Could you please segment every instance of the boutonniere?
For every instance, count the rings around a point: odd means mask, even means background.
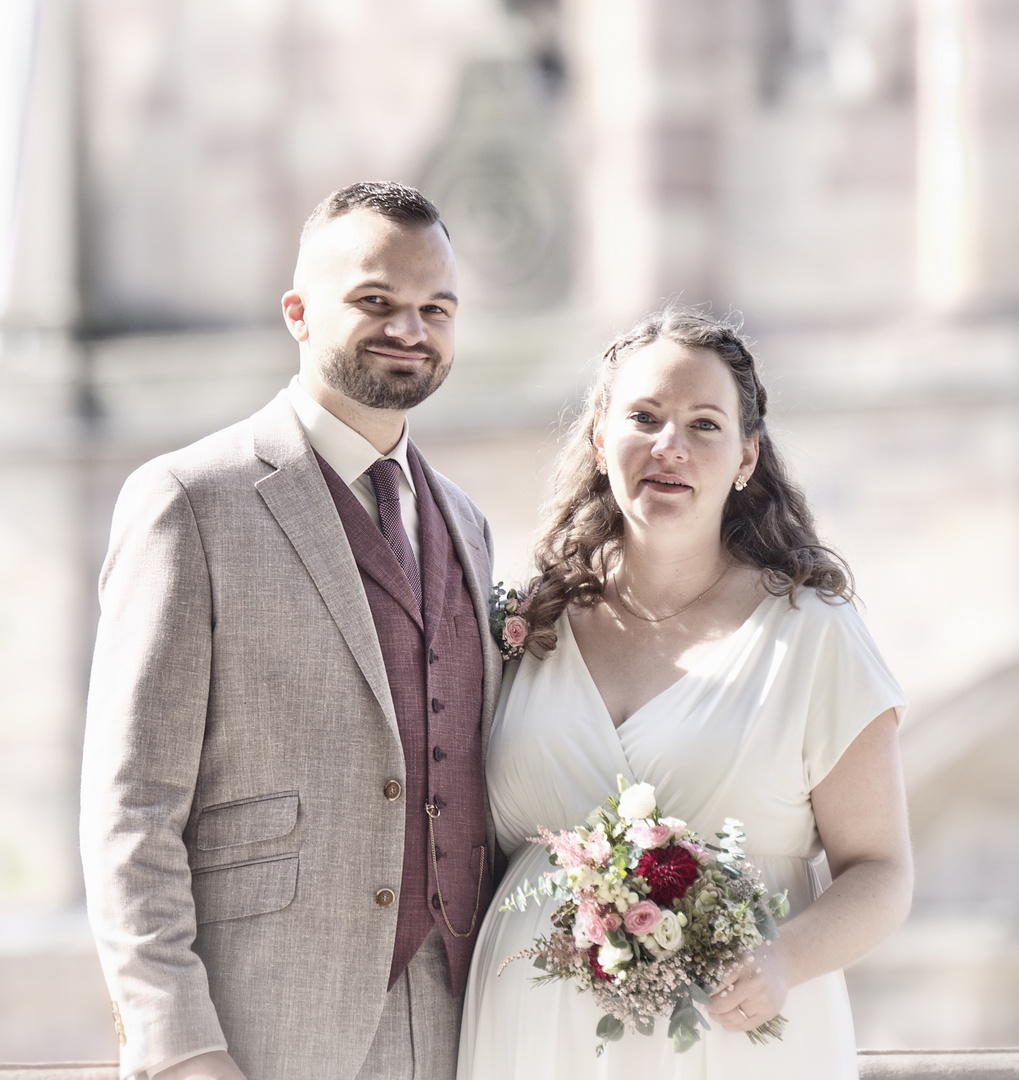
[[[493,587],[489,608],[489,616],[490,628],[504,658],[508,660],[517,659],[523,656],[530,627],[526,617],[526,611],[530,600],[529,596],[520,596],[516,589],[505,590],[501,581]]]

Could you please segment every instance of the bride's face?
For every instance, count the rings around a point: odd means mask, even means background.
[[[724,504],[739,473],[749,478],[757,462],[757,436],[746,442],[742,437],[737,386],[729,367],[713,352],[660,339],[627,357],[616,377],[605,416],[595,425],[594,442],[600,457],[606,462],[612,491],[629,528],[641,531],[676,526],[710,540],[718,540]]]

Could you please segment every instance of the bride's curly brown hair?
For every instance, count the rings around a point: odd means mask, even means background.
[[[734,564],[760,568],[765,588],[775,596],[788,596],[792,605],[799,585],[813,586],[824,600],[854,599],[852,572],[841,556],[820,543],[803,491],[790,480],[765,425],[767,394],[757,375],[754,359],[735,319],[715,319],[704,311],[669,306],[643,319],[605,350],[594,382],[586,396],[582,412],[570,428],[554,472],[551,497],[542,516],[547,523],[534,551],[537,574],[528,587],[527,615],[530,628],[526,648],[540,659],[554,650],[557,639],[554,624],[568,605],[591,606],[602,597],[608,576],[622,553],[623,519],[606,476],[598,472],[593,436],[597,422],[606,414],[616,376],[628,356],[660,339],[714,352],[732,371],[739,395],[743,439],[759,438],[759,459],[744,492],[731,491],[723,510],[721,541]]]

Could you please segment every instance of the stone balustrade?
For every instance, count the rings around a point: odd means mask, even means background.
[[[859,1051],[860,1080],[1019,1080],[1019,1049],[982,1049],[974,1050],[897,1051]],[[0,1064],[0,1080],[117,1080],[117,1067],[113,1064],[96,1063],[70,1064]]]

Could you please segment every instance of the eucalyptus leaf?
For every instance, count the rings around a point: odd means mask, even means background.
[[[770,912],[765,908],[758,907],[755,911],[755,920],[758,930],[765,939],[770,940],[775,940],[779,937],[779,933],[777,925]]]
[[[671,1033],[671,1038],[675,1053],[683,1053],[690,1049],[696,1042],[700,1041],[700,1034],[696,1029],[681,1025]]]
[[[637,1032],[642,1035],[649,1036],[653,1036],[655,1026],[653,1018],[645,1022],[639,1019],[635,1019],[635,1027]]]
[[[710,1005],[711,1001],[710,995],[703,987],[696,983],[692,983],[688,991],[690,998],[702,1005],[706,1006]]]
[[[687,1000],[676,1007],[671,1015],[669,1025],[669,1032],[670,1036],[683,1027],[696,1028],[699,1015],[691,1003]]]
[[[596,1035],[603,1040],[612,1041],[619,1041],[624,1035],[625,1027],[622,1021],[610,1015],[607,1014],[602,1017],[597,1026],[596,1031]]]

